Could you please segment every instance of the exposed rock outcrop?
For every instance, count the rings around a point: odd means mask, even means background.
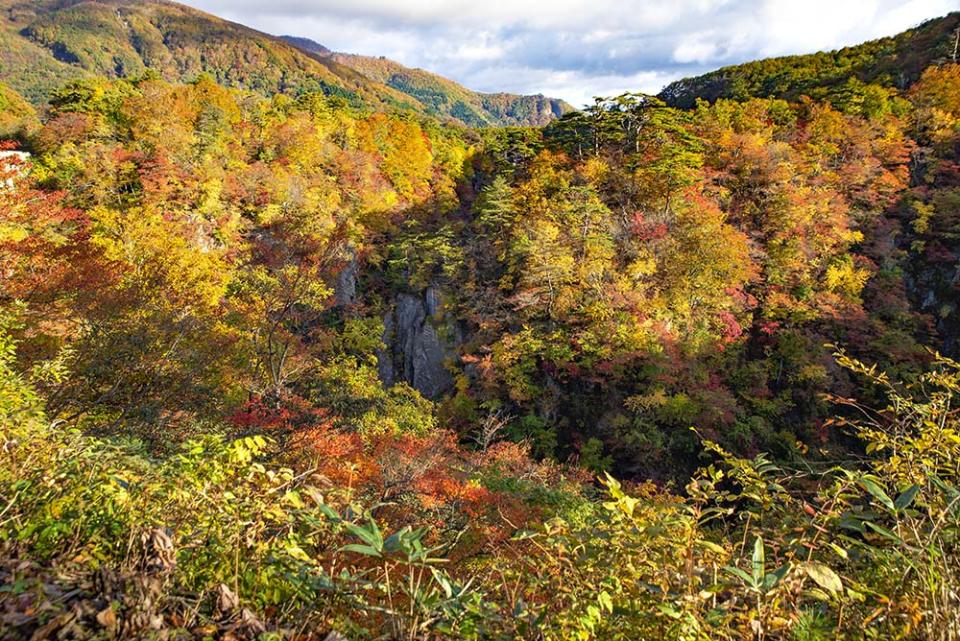
[[[453,377],[445,365],[453,352],[448,342],[443,339],[434,323],[443,315],[440,298],[435,288],[430,287],[420,296],[404,293],[398,294],[393,309],[385,315],[383,341],[387,348],[378,353],[380,379],[388,386],[404,380],[428,398],[437,398],[453,386]]]
[[[358,263],[355,257],[349,261],[337,275],[334,284],[334,298],[335,304],[339,307],[355,304],[357,296],[357,281],[359,273]]]

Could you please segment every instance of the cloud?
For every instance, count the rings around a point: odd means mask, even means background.
[[[688,40],[682,42],[673,50],[672,60],[678,63],[688,63],[697,62],[703,64],[707,64],[711,60],[721,58],[720,45],[712,34],[707,33],[705,34],[695,34]]]
[[[837,48],[894,33],[960,8],[960,0],[674,0],[530,0],[270,0],[186,0],[195,7],[267,32],[309,37],[335,50],[392,58],[404,64],[437,72],[476,90],[539,93],[564,98],[576,105],[587,103],[594,96],[630,91],[655,92],[674,79],[757,58]]]

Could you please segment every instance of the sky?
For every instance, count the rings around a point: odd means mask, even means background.
[[[386,57],[407,65],[439,73],[477,91],[541,94],[564,99],[578,107],[590,102],[593,96],[608,96],[630,91],[655,93],[671,81],[727,65],[772,56],[828,50],[895,33],[960,8],[960,0],[182,0],[194,7],[272,34],[308,37],[336,51]]]

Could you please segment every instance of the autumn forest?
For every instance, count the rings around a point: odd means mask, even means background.
[[[116,0],[0,1],[0,639],[315,640],[753,640],[960,639],[960,362],[960,157],[960,12],[931,20],[903,33],[834,52],[763,60],[672,83],[657,96],[633,92],[599,99],[583,110],[544,96],[476,93],[439,76],[383,60],[336,54],[304,39],[275,38],[169,2]]]

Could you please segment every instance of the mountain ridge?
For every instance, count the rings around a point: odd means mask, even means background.
[[[681,79],[669,84],[658,93],[658,97],[672,107],[693,108],[698,98],[712,102],[720,98],[744,99],[751,97],[798,99],[802,94],[815,98],[825,98],[845,84],[856,82],[901,90],[906,88],[918,79],[923,70],[938,60],[957,59],[958,36],[960,27],[960,10],[941,17],[927,20],[917,26],[899,33],[830,51],[766,58],[723,67],[701,75]]]
[[[424,69],[408,67],[382,56],[378,57],[333,51],[321,44],[308,38],[284,35],[280,38],[308,53],[323,56],[353,69],[374,81],[395,89],[411,96],[427,106],[432,116],[451,117],[473,126],[506,125],[544,125],[574,108],[563,100],[546,97],[542,94],[524,95],[503,92],[489,93],[473,91],[454,81]]]
[[[492,100],[492,110],[439,110],[410,94],[375,80],[340,61],[302,39],[292,42],[178,3],[165,0],[0,0],[0,79],[37,106],[43,105],[55,89],[70,81],[89,77],[132,78],[153,70],[170,82],[186,82],[207,73],[222,85],[268,95],[318,91],[343,98],[353,104],[379,110],[400,109],[457,120],[469,125],[520,125],[544,124],[555,116],[550,109],[534,109],[541,101],[520,96],[513,100],[519,104],[533,103],[533,107],[512,110],[501,100]],[[460,121],[458,113],[469,118]]]

